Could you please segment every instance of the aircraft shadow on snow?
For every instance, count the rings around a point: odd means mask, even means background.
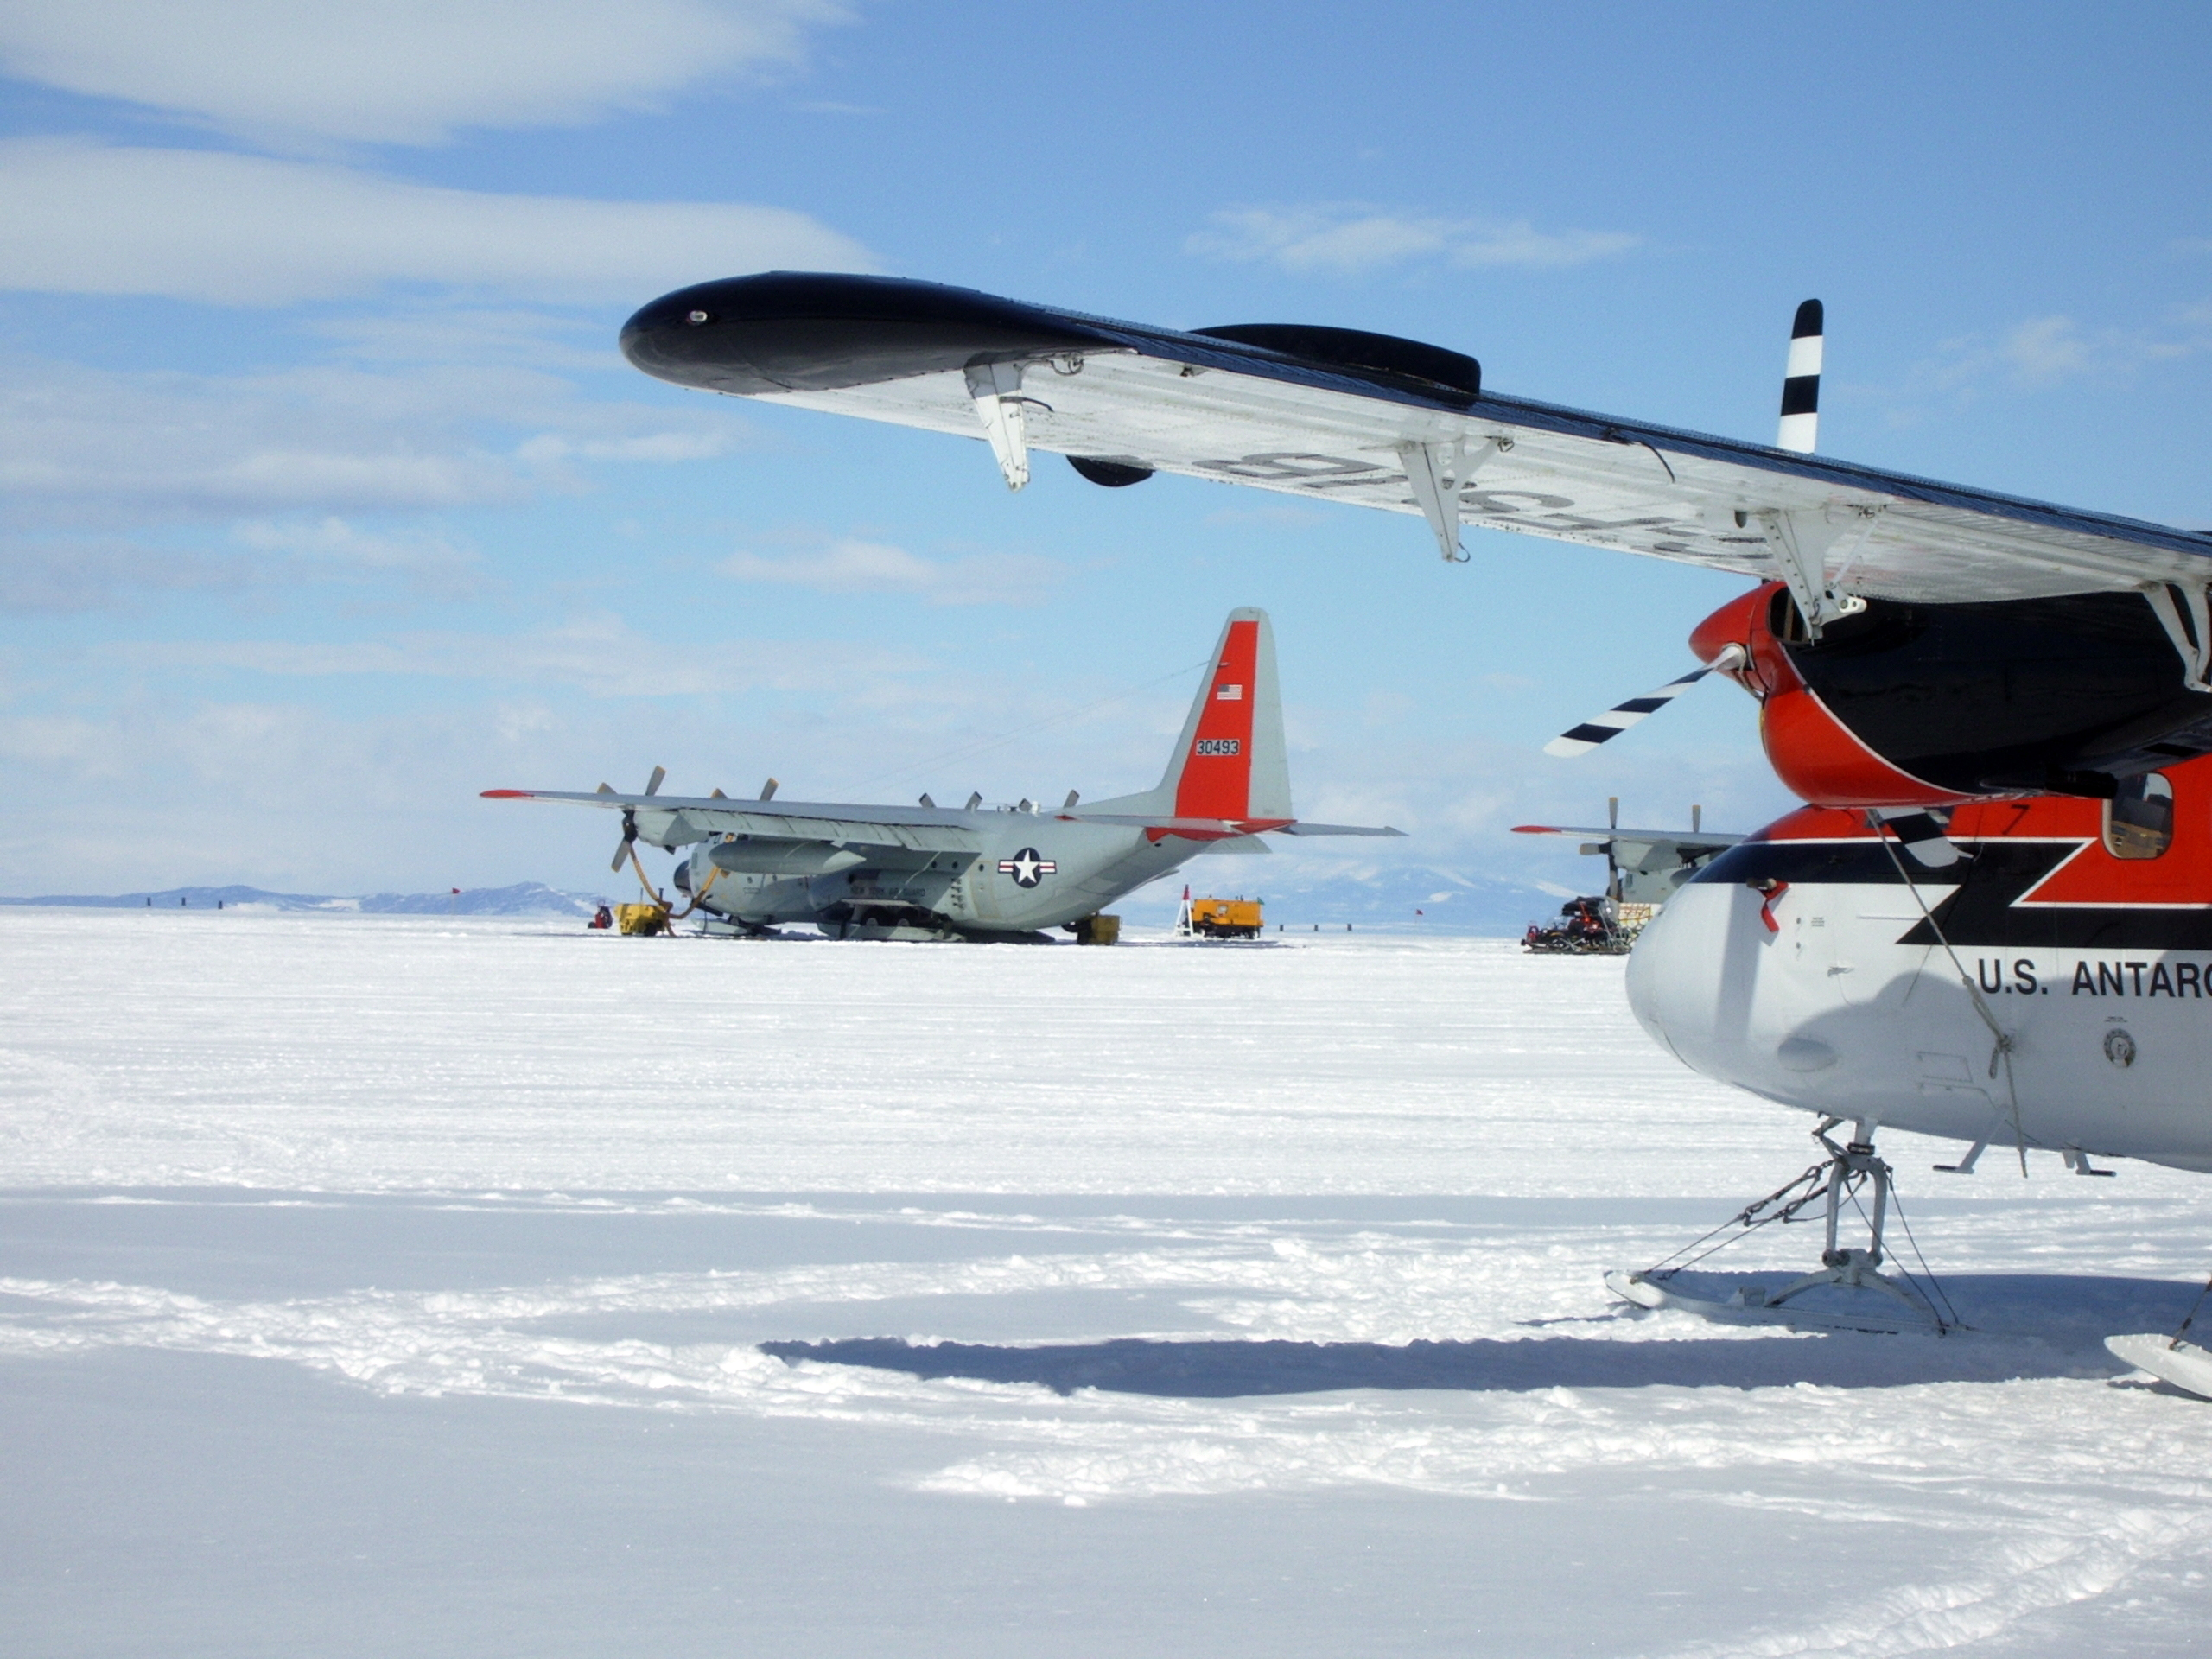
[[[1991,1274],[1950,1277],[1944,1287],[1974,1329],[1948,1338],[1829,1333],[1798,1340],[1669,1339],[1567,1337],[1376,1344],[1243,1340],[1119,1338],[1093,1343],[1014,1346],[950,1342],[923,1344],[891,1338],[761,1343],[761,1351],[793,1363],[806,1360],[893,1370],[924,1378],[1041,1383],[1064,1395],[1082,1389],[1173,1397],[1214,1398],[1366,1389],[1525,1391],[1551,1388],[1777,1387],[1802,1382],[1844,1389],[2123,1374],[2130,1369],[2101,1349],[2101,1335],[2116,1331],[2171,1331],[2188,1312],[2197,1287],[2171,1281],[2091,1276]]]

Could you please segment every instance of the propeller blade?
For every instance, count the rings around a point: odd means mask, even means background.
[[[652,796],[657,794],[667,774],[664,767],[657,765],[653,769],[644,791],[646,796]]]
[[[1794,318],[1782,397],[1776,448],[1808,454],[1816,449],[1818,397],[1824,346],[1824,309],[1819,299],[1808,299],[1798,307]]]
[[[1555,757],[1572,758],[1586,753],[1614,738],[1665,706],[1708,674],[1736,667],[1745,659],[1741,646],[1729,645],[1714,660],[1646,694],[1628,699],[1605,713],[1573,728],[1545,745],[1544,752]]]
[[[1945,826],[1927,811],[1916,809],[1883,809],[1873,814],[1914,861],[1926,868],[1944,869],[1959,861],[1963,855],[1958,846],[1948,839]]]
[[[623,836],[610,865],[611,871],[620,872],[638,835],[634,810],[626,809],[623,814]]]

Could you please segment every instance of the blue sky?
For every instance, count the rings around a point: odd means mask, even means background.
[[[808,0],[340,5],[86,0],[0,8],[0,892],[93,891],[228,880],[324,892],[543,880],[604,888],[609,827],[585,815],[478,801],[481,787],[634,785],[658,762],[675,789],[858,798],[1103,795],[1153,782],[1223,612],[1260,603],[1276,617],[1301,810],[1412,830],[1392,857],[1572,882],[1573,856],[1501,832],[1531,817],[1586,821],[1615,793],[1631,818],[1756,824],[1789,805],[1758,756],[1749,701],[1713,683],[1605,752],[1570,766],[1538,752],[1560,727],[1681,671],[1687,630],[1736,586],[1713,575],[1485,533],[1449,569],[1414,519],[1303,508],[1186,480],[1101,493],[1053,463],[1010,498],[981,445],[701,397],[628,370],[613,333],[637,304],[684,283],[771,266],[882,270],[1165,325],[1308,321],[1395,332],[1471,352],[1498,390],[1732,435],[1770,438],[1789,314],[1808,294],[1828,304],[1822,449],[1856,461],[2176,524],[2212,524],[2212,230],[2202,105],[2212,28],[2199,8],[1364,5],[1035,5]]]

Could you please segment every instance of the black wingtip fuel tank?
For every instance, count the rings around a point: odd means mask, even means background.
[[[965,368],[973,363],[1098,350],[1134,350],[1168,359],[1457,410],[1467,409],[1480,395],[1480,368],[1475,359],[1434,346],[1357,331],[1288,325],[1243,325],[1199,332],[1155,329],[1010,301],[966,289],[901,278],[849,274],[778,271],[700,283],[664,296],[638,310],[620,332],[620,348],[636,368],[679,385],[742,396],[836,390]]]
[[[967,289],[908,280],[849,274],[771,272],[701,283],[658,298],[636,312],[621,330],[620,347],[633,365],[664,380],[737,395],[832,390],[963,367],[979,356],[1042,355],[1114,343],[1100,331],[1085,329],[1068,317]]]

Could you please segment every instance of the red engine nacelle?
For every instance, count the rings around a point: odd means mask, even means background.
[[[1689,638],[1700,662],[1712,663],[1732,645],[1745,653],[1744,662],[1724,671],[1760,702],[1762,742],[1772,766],[1784,785],[1811,804],[1826,807],[1947,806],[1977,798],[1949,791],[1909,774],[1879,755],[1838,720],[1799,675],[1774,632],[1776,614],[1795,618],[1783,583],[1770,582],[1731,601],[1700,623]]]

